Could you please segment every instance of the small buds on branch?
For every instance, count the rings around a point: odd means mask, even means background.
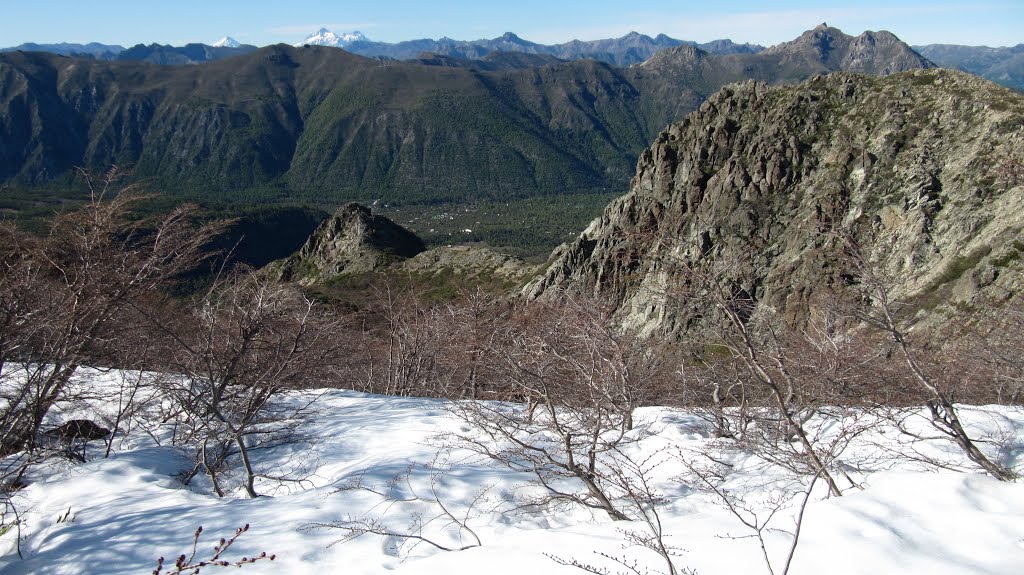
[[[198,527],[194,534],[191,555],[181,554],[176,560],[173,567],[165,572],[165,557],[158,557],[157,565],[151,574],[158,575],[165,573],[169,575],[187,573],[194,575],[201,573],[201,569],[208,566],[227,567],[240,567],[245,564],[250,564],[262,560],[274,560],[277,555],[263,552],[254,557],[243,556],[240,560],[232,561],[220,558],[242,534],[249,530],[249,523],[239,527],[229,539],[221,538],[218,544],[214,546],[213,553],[209,558],[196,561],[196,555],[199,538],[203,530],[202,526]]]

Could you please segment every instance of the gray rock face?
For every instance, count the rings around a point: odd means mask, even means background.
[[[522,281],[535,270],[520,259],[485,248],[461,245],[462,246],[447,246],[430,249],[400,264],[400,268],[404,271],[418,273],[435,273],[441,270],[449,270],[457,274],[470,277],[484,275],[513,282]]]
[[[908,70],[934,67],[934,65],[889,31],[867,31],[855,37],[847,35],[838,29],[822,24],[791,41],[774,46],[764,51],[764,55],[778,55],[793,60],[804,60],[812,65],[819,64],[830,70],[839,70],[876,75],[885,75]]]
[[[378,270],[398,261],[413,257],[426,249],[421,239],[408,230],[383,216],[373,214],[369,208],[355,203],[350,203],[340,208],[314,232],[297,254],[290,257],[279,264],[279,276],[283,279],[293,279],[305,283],[314,283],[319,280],[346,273],[363,273]]]
[[[391,273],[398,272],[425,275],[442,274],[455,274],[466,278],[493,279],[520,285],[535,269],[519,259],[484,248],[472,246],[449,246],[426,249],[421,239],[412,232],[383,216],[372,214],[370,208],[351,202],[341,208],[315,231],[298,252],[269,266],[270,272],[280,279],[310,285],[321,283],[338,276],[378,272]]]
[[[1019,290],[1024,219],[1024,97],[968,74],[930,69],[875,78],[843,73],[819,76],[801,85],[775,88],[753,81],[726,87],[687,118],[665,130],[641,156],[629,192],[612,203],[574,242],[560,247],[546,273],[526,287],[525,294],[537,298],[558,290],[586,290],[607,295],[617,303],[621,320],[652,334],[684,331],[700,319],[700,310],[680,299],[694,275],[679,270],[689,268],[797,324],[820,301],[849,292],[854,272],[844,255],[842,235],[853,239],[897,282],[895,294],[926,310],[945,302]]]

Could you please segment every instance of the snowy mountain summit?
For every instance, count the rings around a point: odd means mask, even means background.
[[[214,47],[221,47],[236,48],[242,45],[238,41],[231,37],[225,36],[213,44]]]
[[[304,45],[314,45],[338,47],[344,47],[354,42],[361,41],[366,41],[367,39],[360,31],[354,31],[349,33],[337,34],[325,28],[320,29],[295,45],[296,47],[300,47]]]

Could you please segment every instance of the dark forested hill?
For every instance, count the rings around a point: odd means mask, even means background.
[[[627,188],[639,153],[664,126],[683,117],[723,85],[750,77],[775,83],[794,82],[825,71],[848,70],[882,74],[931,64],[887,32],[851,37],[823,25],[794,41],[760,53],[714,55],[688,45],[665,50],[641,65],[623,69],[591,59],[528,66],[523,57],[493,58],[492,70],[431,61],[406,63],[368,59],[335,48],[272,46],[242,56],[190,66],[161,66],[143,62],[111,62],[18,51],[0,54],[0,184],[20,189],[66,185],[78,167],[100,172],[115,164],[156,189],[181,196],[251,203],[284,200],[329,208],[354,199],[398,205],[458,205],[617,192]]]
[[[74,165],[99,170],[115,163],[174,191],[244,195],[246,191],[269,187],[283,194],[342,200],[380,198],[408,203],[525,197],[623,187],[632,173],[636,155],[660,128],[689,111],[723,84],[752,77],[773,82],[793,81],[823,71],[848,68],[879,74],[928,64],[889,34],[885,41],[903,51],[882,53],[874,37],[853,39],[834,29],[820,27],[794,42],[757,54],[714,56],[688,45],[669,49],[639,67],[623,69],[590,60],[491,71],[371,60],[331,48],[274,46],[227,60],[186,67],[153,66],[136,62],[101,62],[17,51],[0,55],[0,179],[34,186],[65,175]],[[858,42],[875,50],[852,52],[847,46]]]
[[[10,52],[0,57],[0,179],[24,185],[39,185],[67,174],[74,165],[100,170],[112,164],[131,168],[136,177],[153,179],[167,190],[236,195],[267,186],[289,195],[344,199],[380,198],[406,202],[454,201],[485,197],[517,197],[591,190],[627,181],[636,155],[653,130],[631,111],[640,95],[619,70],[589,61],[495,75],[457,68],[378,62],[330,48],[274,46],[243,57],[196,66],[167,67],[125,62],[97,62],[37,53]],[[522,90],[531,93],[529,102],[517,96]]]

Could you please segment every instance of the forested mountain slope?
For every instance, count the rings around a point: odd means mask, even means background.
[[[379,200],[395,203],[459,203],[581,193],[605,193],[626,187],[641,149],[668,123],[679,119],[724,84],[750,77],[775,83],[797,81],[823,71],[848,68],[877,73],[931,65],[888,33],[866,34],[854,38],[822,25],[791,43],[757,54],[711,55],[689,45],[662,52],[643,65],[625,69],[590,60],[491,71],[366,59],[335,48],[272,46],[244,56],[192,66],[158,66],[135,62],[103,62],[24,52],[0,53],[0,180],[16,186],[42,186],[66,180],[76,166],[96,171],[116,164],[165,191],[246,201],[280,199],[336,204],[351,200]]]

